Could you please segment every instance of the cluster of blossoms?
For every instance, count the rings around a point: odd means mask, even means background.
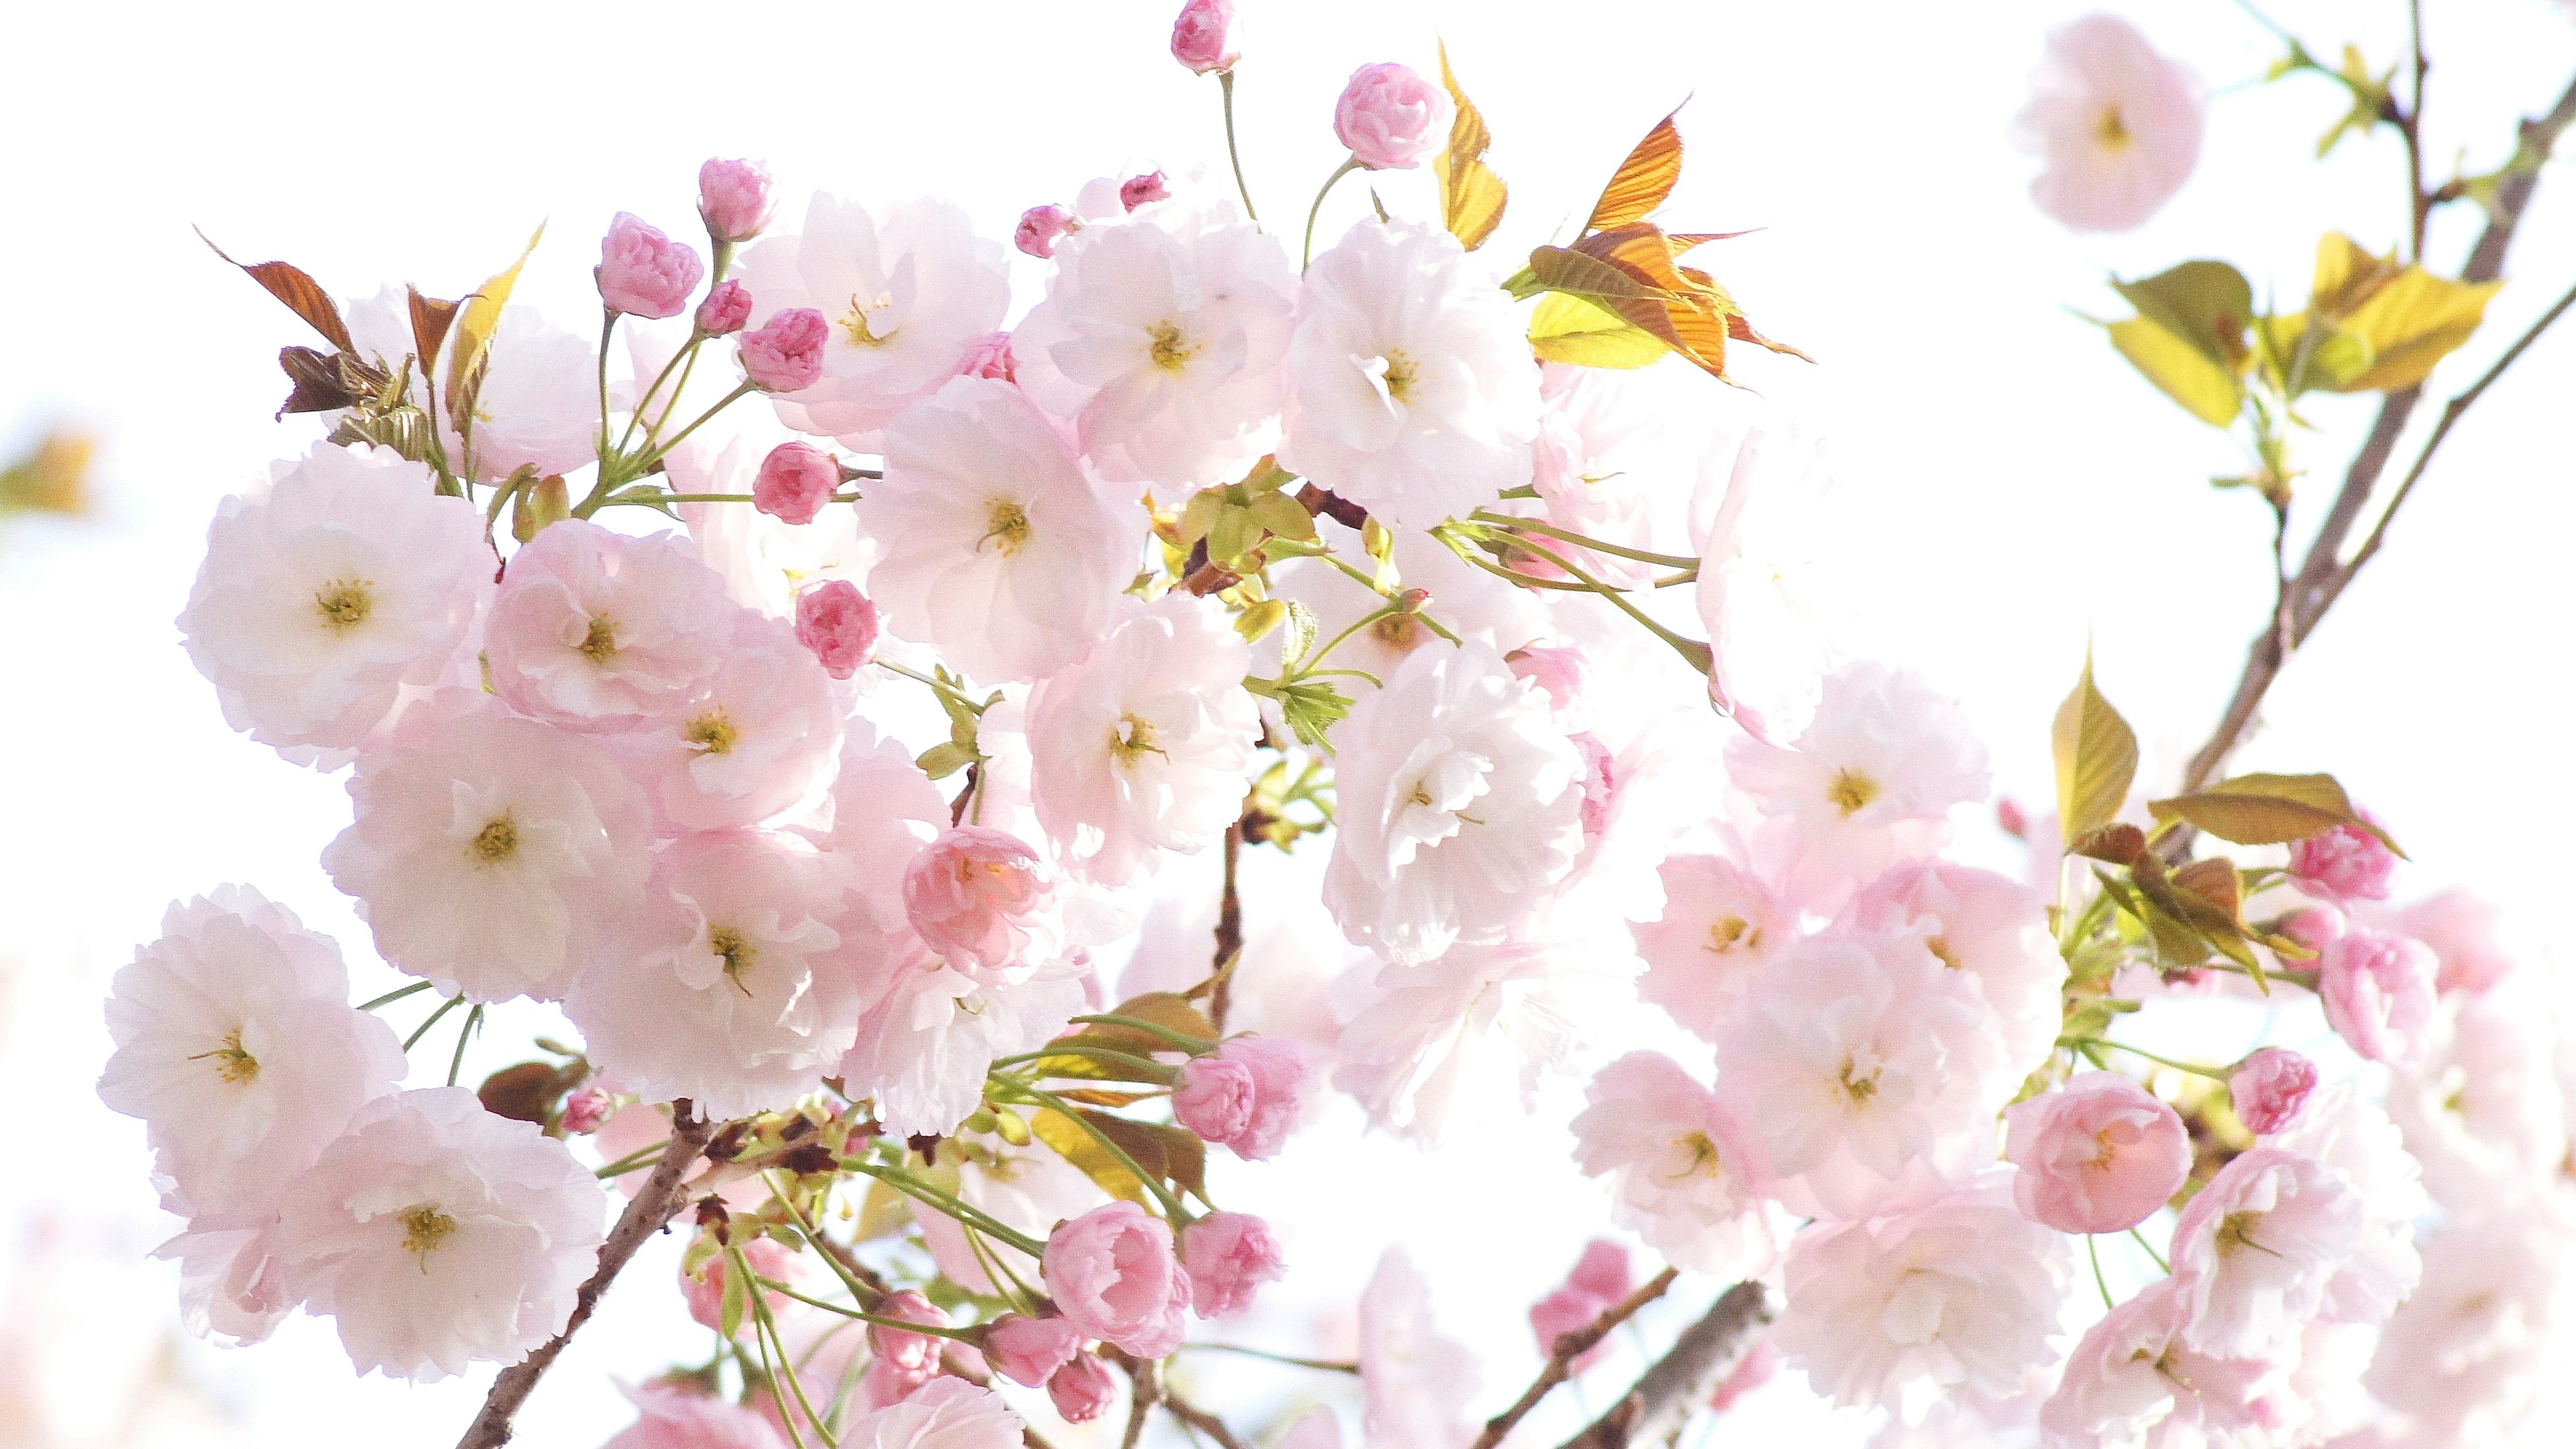
[[[1669,121],[1642,143],[1577,239],[1508,278],[1478,251],[1501,206],[1465,96],[1396,64],[1355,73],[1332,118],[1352,169],[1440,169],[1439,219],[1363,219],[1302,263],[1224,187],[1148,170],[1027,211],[1012,243],[1046,273],[1043,298],[1013,321],[1009,250],[944,201],[776,203],[761,167],[716,159],[698,177],[708,253],[621,213],[600,244],[603,349],[506,301],[515,267],[462,306],[404,294],[299,308],[336,346],[296,375],[330,435],[221,508],[180,630],[233,725],[295,762],[346,773],[352,821],[321,859],[407,987],[354,1008],[338,947],[244,886],[181,904],[115,984],[105,1099],[148,1124],[194,1325],[248,1343],[297,1307],[333,1318],[357,1368],[424,1380],[523,1359],[571,1331],[646,1233],[688,1216],[681,1294],[726,1348],[635,1391],[629,1449],[827,1443],[1003,1449],[1041,1412],[1079,1424],[1130,1398],[1200,1423],[1153,1366],[1286,1272],[1271,1224],[1213,1201],[1209,1155],[1277,1156],[1329,1083],[1384,1129],[1431,1145],[1560,1081],[1587,1082],[1574,1155],[1622,1228],[1680,1272],[1771,1284],[1785,1305],[1719,1404],[1786,1365],[1834,1401],[2084,1443],[2324,1443],[2388,1409],[2434,1436],[2510,1420],[2534,1382],[2568,1213],[2560,1066],[2476,908],[2456,896],[2387,908],[2394,857],[2377,825],[2349,809],[2297,834],[2286,865],[2193,860],[2161,814],[2122,852],[2085,819],[2070,846],[2124,872],[2081,878],[2046,840],[2037,885],[1953,858],[1954,822],[1990,796],[1988,759],[1956,706],[1902,668],[1829,656],[1803,572],[1825,464],[1816,444],[1776,421],[1693,431],[1660,418],[1629,368],[1669,350],[1722,377],[1725,336],[1765,344],[1648,217],[1679,167]],[[2108,1034],[2141,1003],[2235,988],[2312,989],[2351,1053],[2392,1073],[2387,1109],[2291,1050],[2178,1073]],[[1399,1251],[1383,1260],[1358,1315],[1371,1445],[1466,1445],[1476,1367],[1430,1325],[1430,1288]],[[1542,1347],[1582,1370],[1641,1293],[1624,1246],[1602,1242],[1530,1316]],[[2079,1334],[2076,1237],[2137,1232],[2170,1216],[2169,1270]],[[554,1002],[580,1043],[456,1086],[486,1006]],[[1316,835],[1330,852],[1311,901],[1237,900],[1237,857]],[[1231,86],[1240,45],[1226,0],[1192,0],[1172,35],[1176,59]],[[1667,1013],[1691,1052],[1616,1051],[1621,999]],[[447,1086],[406,1089],[407,1053],[459,1006]],[[2131,116],[2142,147],[2198,116],[2196,96],[2148,87]],[[2195,916],[2196,958],[2159,931],[2222,873],[2234,932]],[[405,1042],[376,1013],[420,992],[441,1001]],[[1300,1449],[1340,1442],[1330,1414],[1290,1431]]]

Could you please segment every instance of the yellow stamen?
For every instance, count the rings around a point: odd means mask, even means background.
[[[1405,401],[1417,378],[1417,366],[1409,356],[1399,350],[1391,350],[1382,357],[1385,366],[1384,383],[1389,396],[1399,402]]]
[[[729,753],[738,739],[738,733],[721,707],[715,707],[689,720],[683,727],[683,737],[703,754],[722,755]]]
[[[1199,349],[1186,341],[1179,328],[1165,320],[1148,329],[1151,342],[1151,360],[1156,367],[1170,373],[1181,373]]]
[[[515,822],[511,816],[503,815],[492,820],[480,830],[469,845],[468,850],[478,866],[496,864],[509,859],[515,854],[518,844]]]
[[[869,315],[871,310],[891,305],[891,294],[880,293],[873,301],[865,301],[854,293],[850,299],[850,309],[839,323],[848,341],[854,346],[881,347],[891,340],[894,335],[892,331],[880,336],[873,331]]]
[[[1027,541],[1031,531],[1030,521],[1024,507],[1016,501],[997,498],[988,502],[988,530],[978,544],[979,551],[984,541],[991,541],[1000,553],[1006,556],[1014,555]]]
[[[405,1230],[402,1246],[421,1260],[423,1272],[427,1269],[426,1256],[457,1230],[457,1222],[434,1205],[420,1204],[404,1210],[398,1217]]]
[[[372,611],[372,582],[363,580],[335,580],[315,592],[315,605],[324,627],[335,634],[344,633],[366,622]]]
[[[595,616],[589,620],[585,638],[578,650],[595,664],[604,665],[618,653],[615,622],[606,616]]]
[[[1837,772],[1826,788],[1826,799],[1838,808],[1843,817],[1849,818],[1874,800],[1881,791],[1881,785],[1865,773],[1846,767]]]
[[[215,1059],[217,1076],[230,1085],[246,1085],[256,1080],[260,1072],[260,1062],[242,1047],[240,1028],[235,1028],[224,1036],[221,1046],[215,1050],[190,1056],[189,1060]]]

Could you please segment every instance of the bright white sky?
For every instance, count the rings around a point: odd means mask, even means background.
[[[385,1446],[451,1443],[482,1379],[421,1390],[350,1378],[325,1325],[299,1322],[251,1353],[178,1352],[184,1395],[134,1400],[123,1385],[162,1348],[170,1276],[127,1263],[158,1239],[137,1128],[94,1103],[103,983],[174,897],[248,879],[349,943],[363,989],[383,974],[313,857],[346,816],[340,783],[288,767],[227,731],[172,631],[214,502],[309,434],[267,419],[284,389],[270,359],[299,325],[196,242],[193,223],[242,259],[291,258],[345,296],[403,279],[454,296],[509,259],[536,221],[552,228],[520,291],[570,325],[592,315],[595,237],[618,208],[687,234],[695,164],[709,154],[767,156],[791,196],[818,186],[876,200],[944,192],[1000,236],[1022,208],[1131,165],[1223,168],[1216,92],[1163,53],[1173,2],[538,6],[461,0],[413,7],[49,6],[12,15],[13,72],[0,92],[0,275],[12,278],[16,345],[0,352],[0,438],[69,420],[102,436],[103,517],[0,531],[0,1090],[63,1166],[0,1179],[0,1222],[25,1237],[0,1334],[0,1444],[295,1442],[358,1429]],[[1267,216],[1295,219],[1336,159],[1328,106],[1354,65],[1389,58],[1432,69],[1437,34],[1488,118],[1514,202],[1497,248],[1525,249],[1580,213],[1625,147],[1682,97],[1691,166],[1668,214],[1677,229],[1766,229],[1702,255],[1758,322],[1823,365],[1745,357],[1740,377],[1831,435],[1840,454],[1852,571],[1867,581],[1851,646],[1905,661],[1962,698],[2019,795],[2044,798],[2046,721],[2086,647],[2166,780],[2213,720],[2269,595],[2261,505],[2203,480],[2241,467],[2230,445],[2152,393],[2069,308],[2117,314],[2100,278],[2222,255],[2286,301],[2301,297],[2321,229],[2388,246],[2403,218],[2396,141],[2381,135],[2309,160],[2339,101],[2316,79],[2251,90],[2276,45],[2227,0],[2118,5],[2221,89],[2200,174],[2148,228],[2116,239],[2073,238],[2027,205],[2028,162],[2002,139],[2046,30],[2092,5],[2016,0],[1979,5],[1243,0],[1251,24],[1239,95],[1246,164]],[[2466,879],[2534,923],[2563,899],[2564,848],[2531,845],[2576,813],[2564,747],[2576,335],[2553,336],[2487,398],[2447,448],[2385,553],[2286,677],[2246,765],[2337,771],[2410,845],[2419,888]],[[1449,1292],[1443,1316],[1494,1350],[1488,1391],[1498,1406],[1534,1362],[1519,1312],[1566,1267],[1600,1210],[1550,1129],[1433,1172],[1388,1144],[1296,1157],[1243,1189],[1290,1221],[1330,1212],[1351,1225],[1298,1244],[1318,1295],[1354,1292],[1379,1242],[1406,1237]],[[2546,106],[2576,67],[2576,28],[2551,0],[2431,0],[2432,157],[2495,165],[2517,114]],[[605,1378],[701,1348],[654,1285],[620,1294],[528,1410],[525,1442],[583,1446],[622,1423]],[[2486,332],[2435,379],[2455,390],[2576,275],[2576,172],[2551,167]],[[2403,31],[2398,0],[2283,0],[2276,13],[2324,53],[2349,38],[2384,65]],[[2368,417],[2366,401],[2319,403],[2317,507]],[[1746,1412],[1776,1430],[1819,1418],[1782,1392]],[[2456,257],[2476,219],[2437,228],[2435,256]],[[1424,211],[1420,182],[1391,178],[1389,206]]]

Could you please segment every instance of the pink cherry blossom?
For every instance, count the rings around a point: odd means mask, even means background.
[[[1278,1280],[1286,1271],[1281,1252],[1270,1226],[1261,1218],[1243,1213],[1219,1211],[1192,1222],[1180,1235],[1180,1255],[1191,1285],[1191,1309],[1202,1318],[1230,1317],[1249,1308],[1261,1284]]]
[[[1757,1147],[1710,1091],[1669,1057],[1634,1051],[1599,1071],[1586,1094],[1587,1108],[1572,1120],[1578,1166],[1588,1177],[1603,1178],[1613,1195],[1612,1221],[1635,1231],[1676,1265],[1705,1273],[1749,1275],[1767,1269],[1785,1241],[1785,1222],[1763,1202],[1770,1186],[1758,1165]]]
[[[682,1297],[692,1318],[711,1331],[721,1327],[721,1311],[730,1260],[719,1253],[693,1271],[682,1271],[680,1283]],[[795,1251],[772,1238],[750,1238],[738,1247],[753,1276],[790,1283],[797,1258]],[[773,1290],[761,1290],[763,1298],[773,1312],[783,1311],[790,1300]],[[748,1314],[736,1333],[751,1325]]]
[[[1062,925],[1057,887],[1036,851],[1017,836],[992,827],[964,826],[947,831],[914,857],[904,874],[902,888],[907,920],[925,943],[958,964],[991,969],[1044,962],[1062,948]]]
[[[2008,1113],[2007,1158],[2019,1167],[2014,1180],[2014,1199],[2026,1217],[2068,1233],[2110,1233],[2134,1226],[2159,1210],[2190,1174],[2194,1154],[2188,1132],[2173,1109],[2121,1074],[2099,1071],[2077,1074],[2062,1088],[2017,1104]]]
[[[1041,1263],[1045,1285],[1064,1317],[1089,1337],[1105,1340],[1142,1357],[1159,1358],[1179,1345],[1192,1295],[1191,1281],[1176,1259],[1170,1226],[1132,1202],[1120,1201],[1101,1206],[1053,1230]]]
[[[2366,1231],[2364,1199],[2340,1173],[2283,1147],[2264,1145],[2236,1157],[2185,1207],[2173,1232],[2171,1256],[2175,1288],[2184,1298],[2183,1342],[2212,1355],[2243,1358],[2262,1357],[2278,1351],[2324,1304],[2340,1268],[2359,1251]]]
[[[1013,346],[1013,333],[997,331],[989,334],[970,348],[960,367],[960,375],[1012,382],[1017,380],[1017,367]]]
[[[2495,906],[2464,889],[2454,887],[2408,905],[2394,915],[2393,929],[2427,944],[2441,961],[2438,985],[2441,992],[2484,992],[2494,987],[2514,970],[2514,960],[2499,929],[2501,914]]]
[[[1115,1381],[1109,1369],[1100,1359],[1089,1353],[1078,1353],[1053,1373],[1046,1383],[1049,1399],[1057,1414],[1069,1423],[1080,1424],[1096,1420],[1106,1412],[1116,1397]]]
[[[1797,915],[1757,873],[1719,855],[1688,854],[1669,857],[1658,869],[1666,904],[1659,919],[1632,926],[1636,948],[1649,967],[1639,983],[1639,996],[1669,1012],[1678,1025],[1713,1040],[1766,962],[1798,937]]]
[[[1708,1404],[1712,1410],[1723,1411],[1732,1407],[1739,1399],[1765,1385],[1776,1375],[1780,1363],[1778,1351],[1768,1337],[1754,1343],[1746,1352],[1736,1368],[1718,1385]]]
[[[2190,69],[2159,53],[2131,23],[2114,15],[2097,12],[2052,32],[2046,56],[2034,74],[2034,96],[2013,124],[2014,142],[2045,160],[2031,192],[2040,209],[2076,231],[2124,231],[2142,224],[2179,190],[2197,165],[2203,134],[2207,94]]]
[[[2428,947],[2410,938],[2371,931],[2353,931],[2331,944],[2318,960],[2318,991],[2328,1022],[2358,1054],[2373,1061],[2409,1062],[2423,1055],[2436,1009],[2437,959]]]
[[[1195,1058],[1184,1064],[1172,1098],[1175,1118],[1209,1143],[1227,1146],[1248,1161],[1275,1156],[1303,1113],[1313,1077],[1307,1049],[1293,1038],[1245,1035],[1225,1041],[1214,1055]]]
[[[2265,1137],[2279,1132],[2296,1120],[2317,1084],[2317,1068],[2308,1058],[2292,1050],[2266,1047],[2249,1055],[2232,1069],[2229,1076],[2232,1109],[2247,1129]]]
[[[875,658],[880,634],[880,621],[877,607],[848,579],[824,579],[800,591],[796,596],[794,628],[797,640],[812,652],[832,678],[846,680]]]
[[[1634,1286],[1627,1248],[1613,1240],[1597,1239],[1587,1244],[1569,1278],[1529,1309],[1529,1320],[1541,1354],[1552,1354],[1560,1336],[1590,1327],[1604,1311],[1626,1297]],[[1607,1344],[1596,1344],[1572,1361],[1577,1374],[1586,1370],[1607,1352]]]
[[[1060,205],[1049,203],[1029,208],[1022,214],[1014,230],[1014,244],[1023,254],[1042,259],[1052,258],[1061,239],[1079,228],[1080,223],[1070,211]]]
[[[776,447],[764,457],[752,487],[754,505],[760,510],[790,524],[810,524],[831,499],[840,482],[840,465],[829,455],[801,441],[790,441]]]
[[[1466,1415],[1480,1382],[1477,1358],[1465,1345],[1441,1332],[1432,1312],[1432,1287],[1400,1245],[1384,1251],[1359,1301],[1359,1361],[1364,1398],[1363,1421],[1369,1444],[1415,1446],[1465,1445],[1475,1437]]]
[[[783,1449],[786,1443],[771,1422],[755,1411],[682,1383],[656,1382],[622,1390],[640,1415],[636,1422],[607,1441],[601,1449]]]
[[[1167,199],[1170,194],[1163,171],[1155,170],[1130,177],[1121,182],[1119,189],[1120,200],[1127,211],[1133,211],[1150,203]]]
[[[878,1323],[867,1326],[867,1338],[873,1356],[869,1369],[880,1377],[881,1389],[890,1398],[901,1398],[919,1387],[940,1371],[944,1340],[939,1336],[913,1332]],[[918,1291],[904,1290],[888,1294],[871,1310],[879,1316],[940,1328],[949,1326],[949,1318]]]
[[[557,1126],[567,1135],[580,1136],[595,1133],[615,1109],[613,1096],[595,1087],[582,1089],[566,1096]]]
[[[2341,904],[2387,899],[2398,857],[2375,832],[2355,825],[2341,825],[2294,843],[2290,850],[2290,873],[2300,889]]]
[[[1020,1418],[998,1394],[955,1376],[936,1376],[896,1401],[859,1417],[839,1434],[838,1442],[848,1449],[1020,1449],[1025,1428]]]
[[[812,387],[823,375],[824,349],[831,330],[822,313],[812,308],[795,307],[778,310],[766,322],[741,336],[738,355],[747,377],[759,389],[773,393],[797,393]]]
[[[1235,0],[1188,0],[1175,21],[1169,45],[1175,60],[1200,75],[1230,69],[1237,61]]]
[[[2073,1352],[2061,1382],[2040,1410],[2040,1442],[2047,1449],[2094,1449],[2106,1445],[2228,1443],[2236,1432],[2253,1429],[2255,1398],[2276,1371],[2274,1363],[2258,1357],[2228,1358],[2194,1350],[2182,1338],[2189,1319],[2189,1299],[2173,1281],[2159,1281],[2113,1310],[2089,1330]]]
[[[1455,108],[1444,89],[1400,63],[1380,62],[1355,70],[1335,106],[1334,132],[1360,165],[1369,169],[1409,169],[1420,165],[1446,143]]]
[[[693,314],[694,326],[710,336],[726,336],[739,332],[746,324],[754,306],[750,294],[739,281],[728,279],[712,289]]]
[[[1082,1334],[1066,1319],[1052,1316],[1036,1318],[1006,1313],[988,1324],[982,1342],[985,1358],[996,1372],[1026,1387],[1041,1387],[1079,1351]]]
[[[1865,929],[1914,931],[1955,982],[1971,989],[1991,1010],[2002,1047],[2000,1070],[2016,1084],[2049,1055],[2061,1026],[2066,966],[2049,932],[2046,902],[2033,890],[2005,876],[1938,859],[1901,862],[1862,888],[1845,907],[1840,918]]]
[[[654,795],[658,815],[667,825],[692,831],[750,827],[816,801],[832,780],[841,745],[842,698],[816,657],[786,621],[728,604],[720,617],[731,626],[723,657],[697,686],[671,702],[671,712],[635,731],[611,737],[611,747]]]
[[[699,173],[699,209],[711,235],[720,241],[738,243],[753,238],[767,225],[773,204],[771,175],[764,165],[752,160],[713,158],[702,164]]]
[[[2347,918],[2341,911],[2330,905],[2316,905],[2297,910],[2284,917],[2279,926],[2279,933],[2312,951],[2321,952],[2344,933],[2348,926]]]
[[[586,520],[566,519],[549,526],[514,554],[489,618],[486,649],[493,689],[514,711],[572,729],[618,733],[669,717],[705,686],[731,645],[736,610],[725,597],[723,579],[702,563],[686,538],[668,532],[639,537],[618,534]]]
[[[602,242],[602,263],[595,273],[602,298],[609,311],[647,318],[668,318],[681,312],[704,272],[703,263],[695,251],[629,213],[619,212]]]

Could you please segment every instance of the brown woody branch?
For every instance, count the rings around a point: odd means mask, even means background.
[[[2389,519],[2465,407],[2559,314],[2554,308],[2471,390],[2454,401],[2413,466],[2405,486],[2384,511],[2365,548],[2346,562],[2342,547],[2364,513],[2422,394],[2420,387],[2389,393],[2288,590],[2287,621],[2271,622],[2253,642],[2235,690],[2213,735],[2189,763],[2181,788],[2197,791],[2214,779],[2249,730],[2267,692],[2292,653],[2306,639],[2375,551]],[[2472,284],[2496,281],[2539,179],[2539,171],[2563,133],[2576,121],[2576,79],[2545,116],[2522,121],[2516,155],[2498,183],[2488,222],[2459,277]]]
[[[1759,1282],[1745,1281],[1733,1285],[1622,1398],[1590,1426],[1567,1442],[1561,1449],[1626,1449],[1630,1445],[1667,1444],[1743,1360],[1776,1313],[1767,1290]]]
[[[1573,1364],[1647,1304],[1662,1296],[1676,1279],[1676,1270],[1668,1267],[1619,1302],[1605,1309],[1591,1324],[1558,1336],[1540,1373],[1511,1407],[1488,1421],[1473,1449],[1493,1449],[1554,1387],[1571,1377]]]
[[[497,1449],[511,1439],[515,1414],[572,1337],[592,1315],[605,1291],[647,1239],[662,1228],[686,1203],[680,1185],[705,1146],[716,1124],[694,1118],[689,1101],[674,1102],[673,1133],[664,1153],[603,1242],[594,1275],[580,1286],[574,1308],[563,1330],[521,1362],[499,1373],[482,1407],[458,1444],[458,1449]]]

